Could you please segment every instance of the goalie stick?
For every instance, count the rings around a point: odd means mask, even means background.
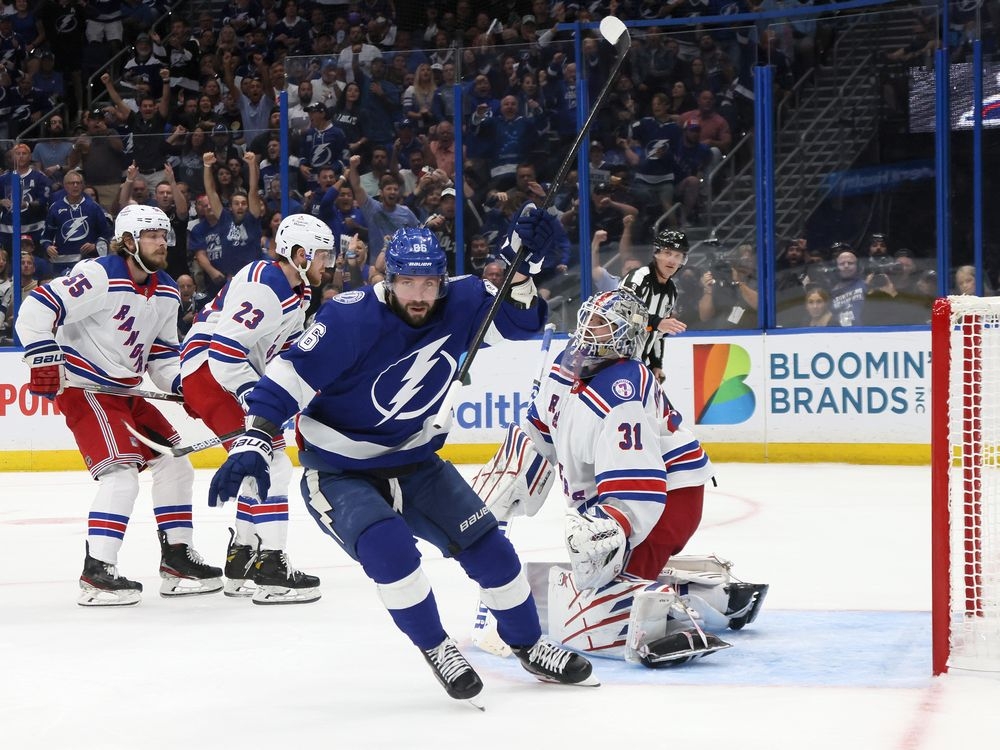
[[[125,422],[124,426],[134,437],[152,450],[162,455],[180,457],[222,444],[243,434],[243,429],[224,434],[220,436],[216,436],[185,446],[169,446],[154,441],[139,432],[129,423]]]
[[[614,46],[617,56],[614,66],[593,104],[567,155],[560,166],[540,207],[544,211],[550,207],[570,170],[597,112],[606,100],[621,70],[631,45],[631,39],[623,21],[613,16],[607,16],[600,23],[600,32],[603,38]],[[469,348],[448,389],[432,425],[438,429],[443,428],[450,418],[451,411],[478,351],[481,347],[487,333],[498,313],[500,305],[512,287],[515,273],[527,256],[527,248],[522,246],[519,236],[515,232],[511,238],[511,245],[516,251],[516,256],[508,268],[502,283],[483,321],[471,342]]]
[[[485,604],[480,600],[473,625],[471,638],[473,645],[489,653],[502,657],[509,656],[512,652],[509,646],[499,637],[496,620]],[[538,374],[532,383],[529,402],[533,401],[537,394],[548,367],[548,354],[556,326],[551,322],[545,326],[541,345],[542,365]],[[499,520],[498,528],[505,537],[510,537],[512,518]],[[497,482],[503,477],[503,472],[499,472]]]

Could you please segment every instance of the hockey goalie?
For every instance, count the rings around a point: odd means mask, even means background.
[[[714,556],[679,555],[701,521],[705,484],[712,479],[713,467],[697,439],[687,430],[649,369],[635,358],[646,333],[647,311],[638,299],[624,290],[597,294],[581,306],[576,330],[542,382],[522,428],[512,424],[500,449],[475,477],[473,487],[498,519],[537,513],[556,478],[553,466],[558,465],[562,489],[569,505],[564,532],[570,567],[555,565],[528,571],[539,608],[546,613],[550,635],[573,648],[598,655],[618,657],[654,668],[680,664],[730,647],[712,631],[737,630],[756,620],[769,586],[743,582],[733,576],[731,563]]]

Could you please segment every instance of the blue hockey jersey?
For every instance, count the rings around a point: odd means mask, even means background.
[[[264,377],[247,397],[248,413],[279,425],[301,409],[298,427],[305,449],[301,457],[303,464],[314,468],[364,471],[402,467],[424,460],[444,444],[448,431],[431,425],[462,358],[494,299],[495,289],[474,276],[451,278],[448,291],[424,326],[412,328],[389,307],[385,282],[341,294],[321,306],[313,326],[305,331],[294,347],[268,365]],[[539,332],[545,321],[548,307],[542,299],[526,311],[509,302],[503,303],[484,341],[487,346],[508,339],[527,339]]]

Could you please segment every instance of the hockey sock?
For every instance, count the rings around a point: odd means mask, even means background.
[[[192,498],[194,475],[193,467],[187,458],[164,457],[148,462],[153,477],[152,498],[154,512],[158,528],[166,533],[168,544],[182,544],[193,545]]]
[[[91,508],[88,518],[88,539],[90,555],[96,559],[111,564],[117,564],[117,555],[123,541],[123,537],[139,491],[137,466],[133,465],[113,465],[98,477],[98,491]]]
[[[397,626],[418,648],[425,650],[437,647],[447,636],[442,625],[430,583],[419,565],[420,555],[408,526],[399,516],[379,522],[365,530],[358,539],[356,546],[357,557],[369,578],[376,582],[380,598]]]
[[[468,576],[479,584],[481,601],[491,610],[497,621],[497,631],[503,641],[512,646],[531,646],[542,636],[536,605],[526,576],[510,542],[496,527],[467,549],[456,555],[456,559],[462,566]]]

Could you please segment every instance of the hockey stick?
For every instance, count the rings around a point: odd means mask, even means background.
[[[480,600],[473,625],[471,641],[474,645],[482,650],[500,657],[506,657],[512,653],[510,647],[499,637],[496,620],[486,605]],[[530,393],[529,404],[537,395],[548,367],[548,356],[554,331],[556,327],[552,322],[545,326],[541,345],[542,359],[542,364],[537,376],[533,381]],[[498,528],[505,537],[510,538],[512,518],[499,521]],[[503,477],[501,473],[497,481]]]
[[[174,447],[155,442],[139,432],[125,421],[124,426],[138,440],[155,452],[168,456],[180,457],[222,444],[243,434],[243,429],[210,438],[185,446]]]
[[[600,23],[600,34],[615,47],[617,56],[615,64],[591,108],[567,155],[560,166],[540,207],[544,211],[549,208],[571,168],[596,114],[607,98],[621,70],[631,45],[631,38],[623,22],[616,17],[607,16]],[[451,411],[464,381],[491,325],[497,316],[500,306],[510,290],[515,273],[527,256],[528,249],[522,245],[519,237],[515,232],[511,238],[511,244],[516,254],[491,305],[449,387],[433,422],[434,428],[441,429],[448,423]]]
[[[97,384],[88,384],[79,387],[83,390],[101,394],[141,398],[153,400],[160,400],[178,403],[183,402],[183,397],[179,395],[153,391],[124,388],[125,387],[108,386]]]

